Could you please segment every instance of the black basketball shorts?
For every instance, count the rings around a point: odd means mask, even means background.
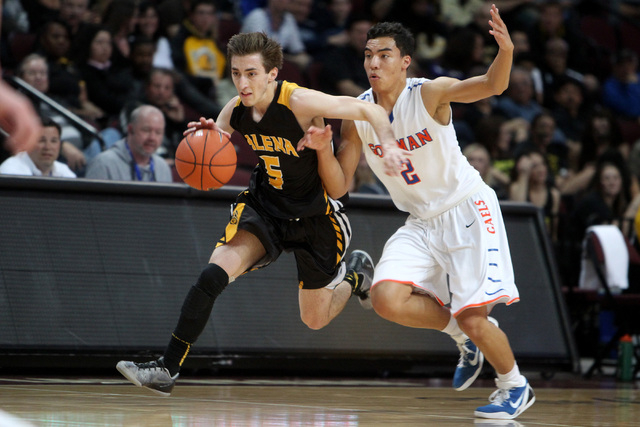
[[[329,214],[295,219],[281,219],[266,213],[248,191],[240,193],[232,207],[231,218],[216,246],[220,246],[231,240],[239,228],[251,233],[260,240],[268,253],[248,271],[264,267],[275,261],[283,251],[293,252],[296,260],[299,285],[300,289],[317,289],[322,288],[342,278],[337,278],[342,260],[351,240],[351,226],[340,202],[329,199],[333,208]]]

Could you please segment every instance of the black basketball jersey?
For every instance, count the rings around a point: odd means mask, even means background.
[[[278,80],[274,98],[261,120],[257,123],[253,120],[250,109],[244,106],[239,99],[231,115],[230,126],[243,135],[258,157],[259,162],[251,177],[249,191],[254,195],[269,214],[279,218],[297,218],[328,214],[332,209],[318,173],[318,163],[315,150],[308,149],[298,152],[296,146],[304,133],[289,105],[290,95],[299,85]]]

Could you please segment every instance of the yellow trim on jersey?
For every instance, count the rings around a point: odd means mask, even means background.
[[[290,109],[289,99],[292,93],[295,89],[302,88],[294,83],[283,81],[282,84],[280,93],[278,99],[278,103],[283,105]]]
[[[333,215],[330,215],[330,219],[336,232],[337,251],[337,256],[336,265],[339,263],[344,255],[344,234],[342,229]]]
[[[216,248],[225,244],[231,240],[234,237],[238,230],[238,223],[244,209],[245,205],[244,203],[240,203],[234,209],[232,217],[227,225],[225,229],[224,236],[220,239],[216,245]]]

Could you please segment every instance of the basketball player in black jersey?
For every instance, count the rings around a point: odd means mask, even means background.
[[[161,395],[170,395],[183,361],[208,321],[215,300],[231,281],[248,271],[263,267],[276,260],[283,250],[293,251],[297,263],[299,287],[299,304],[302,321],[311,329],[321,329],[341,312],[352,294],[366,295],[373,273],[373,261],[364,251],[354,251],[345,264],[343,258],[349,244],[351,229],[341,203],[328,197],[319,175],[317,156],[314,150],[296,151],[296,145],[310,126],[324,126],[324,118],[370,121],[381,141],[395,145],[389,120],[383,107],[348,97],[336,97],[275,79],[282,64],[282,47],[263,33],[245,33],[232,36],[227,46],[232,78],[239,95],[228,102],[216,120],[200,118],[200,122],[191,122],[185,134],[203,128],[218,130],[229,136],[234,131],[240,132],[259,158],[248,188],[237,197],[231,219],[197,282],[190,290],[183,304],[181,314],[164,355],[160,359],[144,363],[122,361],[117,364],[118,370],[136,385],[146,387]],[[369,302],[360,300],[364,307]]]

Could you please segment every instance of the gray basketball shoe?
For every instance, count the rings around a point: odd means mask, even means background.
[[[361,250],[354,250],[350,255],[346,263],[347,275],[352,275],[356,282],[351,292],[358,297],[358,300],[363,308],[368,309],[372,308],[369,292],[372,284],[374,265],[373,261],[369,254]]]
[[[172,390],[179,375],[171,376],[169,371],[165,368],[162,357],[157,360],[143,363],[137,363],[129,361],[119,361],[116,367],[118,371],[130,381],[137,386],[145,387],[157,394],[164,396],[170,396]]]

